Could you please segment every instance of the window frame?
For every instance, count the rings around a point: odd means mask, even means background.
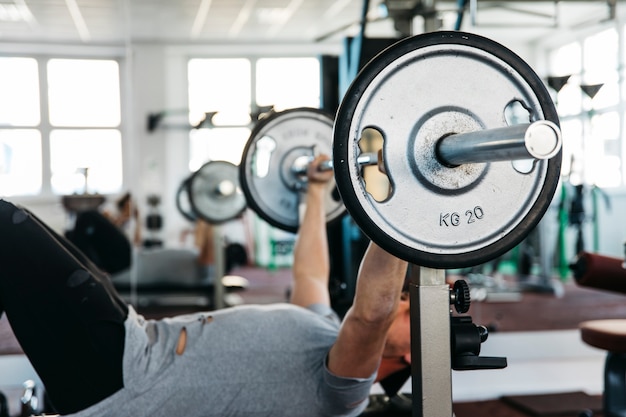
[[[126,88],[128,84],[126,61],[123,54],[118,52],[84,53],[78,51],[74,53],[45,53],[13,52],[2,55],[8,58],[33,58],[37,63],[39,83],[39,92],[40,120],[38,125],[31,126],[19,125],[0,125],[0,129],[33,129],[39,131],[41,136],[41,189],[39,193],[34,195],[12,195],[10,199],[26,202],[39,202],[58,201],[62,195],[54,193],[52,187],[51,146],[50,140],[52,131],[57,130],[118,130],[121,138],[121,161],[122,167],[120,191],[127,187],[128,179],[127,144],[125,139],[128,135],[127,108],[127,97]],[[48,80],[47,65],[51,59],[86,60],[104,60],[115,61],[118,66],[119,91],[120,123],[116,126],[53,126],[49,119]],[[111,194],[102,193],[106,196]]]

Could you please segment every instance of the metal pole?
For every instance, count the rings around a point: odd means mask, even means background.
[[[453,413],[452,406],[451,349],[450,342],[450,290],[445,278],[445,270],[427,268],[414,265],[410,265],[410,283],[411,345],[412,403],[412,417],[451,417]]]
[[[223,283],[223,279],[225,271],[225,260],[223,236],[221,225],[212,225],[213,229],[214,248],[214,252],[215,274],[213,284],[214,293],[213,308],[216,310],[221,309],[225,307],[225,301],[224,297],[225,291]]]
[[[309,165],[313,161],[314,157],[305,155],[295,159],[291,168],[292,174],[305,176]],[[378,153],[363,153],[357,157],[357,163],[362,166],[374,165],[378,164]],[[334,164],[332,158],[319,164],[318,169],[320,171],[328,171],[334,169]]]
[[[436,155],[444,165],[455,166],[467,163],[477,163],[531,159],[550,159],[560,151],[562,144],[561,132],[558,126],[551,121],[542,120],[529,124],[522,124],[501,128],[449,135],[441,139],[437,145]]]

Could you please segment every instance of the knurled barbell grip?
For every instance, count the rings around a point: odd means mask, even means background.
[[[375,165],[378,164],[378,153],[363,153],[357,157],[357,161],[358,165],[363,166]],[[319,164],[318,170],[322,171],[326,171],[333,170],[333,161],[330,159]]]
[[[555,123],[547,120],[542,120],[527,124],[521,124],[500,128],[483,130],[449,135],[440,139],[437,145],[436,154],[441,163],[448,166],[456,166],[466,163],[478,163],[502,161],[510,161],[528,159],[550,159],[560,151],[562,144],[561,131]]]

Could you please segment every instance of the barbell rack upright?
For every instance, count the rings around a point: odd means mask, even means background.
[[[413,417],[449,417],[453,416],[452,403],[452,390],[450,332],[450,291],[446,281],[445,270],[423,267],[413,264],[409,264],[409,277],[411,344],[412,413]],[[422,348],[428,345],[429,349]]]

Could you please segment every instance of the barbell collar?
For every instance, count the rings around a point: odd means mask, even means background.
[[[560,152],[562,144],[562,136],[559,127],[553,122],[546,120],[541,120],[528,124],[521,124],[500,128],[482,130],[446,136],[439,140],[436,151],[437,156],[442,164],[449,166],[456,166],[469,163],[481,163],[501,161],[510,161],[532,159],[543,160],[552,158]]]

